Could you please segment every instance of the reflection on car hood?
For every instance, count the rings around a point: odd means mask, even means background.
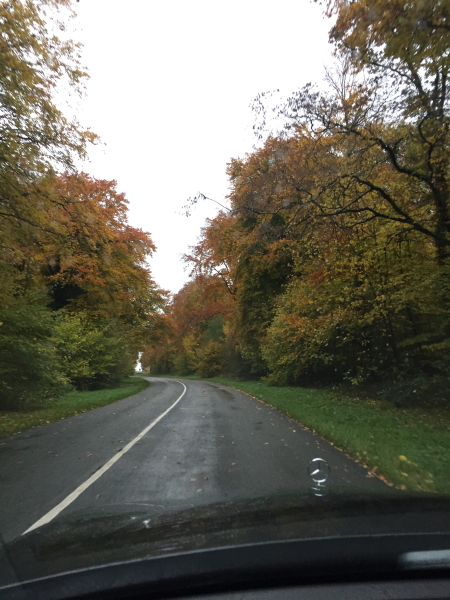
[[[328,493],[319,497],[312,494],[284,494],[235,502],[225,502],[167,511],[144,506],[107,506],[100,510],[85,511],[56,519],[50,523],[15,540],[3,548],[3,560],[10,564],[9,575],[20,581],[48,574],[119,561],[210,548],[271,541],[337,536],[446,532],[450,532],[450,497],[403,493],[391,491],[380,495]]]

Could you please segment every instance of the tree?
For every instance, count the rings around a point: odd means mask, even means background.
[[[88,75],[80,68],[78,53],[79,47],[74,43],[58,37],[57,31],[65,28],[63,20],[58,21],[58,12],[63,12],[62,19],[70,16],[70,0],[44,0],[38,3],[28,0],[1,0],[0,5],[0,165],[0,275],[7,284],[3,290],[3,295],[15,285],[13,280],[17,273],[11,270],[10,263],[20,266],[27,255],[28,242],[43,232],[55,236],[55,224],[48,216],[48,210],[57,199],[48,195],[55,171],[73,169],[74,157],[85,158],[87,144],[96,140],[91,131],[83,130],[77,122],[64,116],[55,99],[56,86],[63,86],[77,94],[81,93],[83,81]]]
[[[52,294],[51,307],[55,310],[65,309],[64,334],[59,336],[59,347],[65,348],[64,338],[72,339],[75,346],[81,343],[82,352],[76,360],[74,350],[68,363],[64,362],[64,356],[70,355],[65,349],[60,354],[71,379],[82,387],[98,386],[101,381],[110,381],[113,373],[128,372],[147,343],[158,343],[163,322],[163,312],[167,294],[158,288],[151,276],[147,261],[155,249],[149,234],[130,226],[127,220],[127,201],[124,195],[117,192],[115,182],[94,179],[83,173],[62,176],[55,181],[53,193],[64,201],[62,206],[54,205],[52,216],[58,224],[59,236],[41,241],[41,257],[42,271]],[[92,343],[97,337],[102,343]]]
[[[59,235],[42,240],[40,245],[45,274],[53,285],[54,308],[62,308],[69,300],[72,305],[95,312],[100,316],[109,317],[116,316],[131,321],[139,315],[145,320],[152,311],[163,306],[161,292],[152,279],[147,263],[155,249],[149,233],[130,226],[127,219],[127,201],[124,194],[116,191],[116,181],[97,180],[84,173],[65,174],[56,180],[52,191],[56,198],[62,198],[63,206],[55,205],[50,215],[58,225]],[[74,297],[70,299],[70,290]]]
[[[65,38],[65,19],[71,15],[71,0],[0,0],[0,279],[0,310],[5,310],[0,344],[1,389],[13,398],[29,393],[36,399],[54,393],[68,380],[83,388],[109,384],[132,369],[140,350],[158,339],[166,297],[153,281],[147,262],[155,248],[150,235],[129,225],[127,218],[127,199],[117,191],[115,182],[98,180],[74,170],[75,159],[85,159],[88,144],[97,139],[89,130],[83,130],[76,120],[67,118],[56,99],[57,86],[81,95],[86,74],[79,65],[79,45]],[[34,370],[32,378],[22,375],[16,381],[17,365],[24,365],[25,360]],[[19,324],[20,314],[29,319],[29,326]],[[31,299],[26,311],[23,306],[24,298]],[[15,361],[8,360],[8,351]]]
[[[64,375],[63,371],[53,351],[53,346],[50,339],[53,331],[53,322],[52,315],[45,305],[46,297],[34,292],[0,307],[0,409],[12,408],[20,408],[31,403],[36,404],[43,398],[59,394],[65,390],[69,381]]]
[[[331,171],[312,196],[304,195],[304,203],[312,201],[322,207],[325,214],[348,214],[360,219],[387,219],[401,224],[404,230],[412,229],[430,238],[435,246],[437,260],[442,264],[447,261],[450,244],[450,217],[448,176],[449,168],[449,114],[448,73],[450,62],[447,51],[450,41],[449,21],[450,5],[446,1],[433,3],[381,0],[370,2],[359,0],[349,3],[342,0],[328,2],[328,16],[336,15],[336,22],[330,33],[330,39],[335,45],[340,64],[337,74],[328,71],[329,93],[318,93],[309,84],[278,107],[278,114],[286,121],[287,131],[307,132],[317,141],[333,138],[336,153],[342,157],[338,170]],[[406,186],[416,201],[405,204],[402,191]],[[254,108],[265,115],[264,96],[260,95]],[[389,189],[382,183],[386,172],[396,184]],[[334,198],[334,206],[327,202],[331,191]]]
[[[310,84],[278,104],[273,111],[278,118],[276,132],[265,131],[270,124],[268,94],[262,93],[255,99],[254,108],[259,120],[255,127],[262,144],[243,159],[233,159],[228,166],[230,206],[207,224],[200,241],[188,258],[194,266],[194,274],[219,277],[232,298],[226,317],[226,329],[236,347],[249,362],[252,373],[267,375],[273,383],[350,380],[354,383],[385,377],[414,377],[418,372],[446,379],[450,362],[450,290],[449,139],[448,58],[450,4],[379,0],[331,0],[327,4],[327,16],[337,16],[329,38],[335,46],[336,67],[326,69],[326,89],[320,92]],[[188,355],[198,357],[202,347],[199,337],[187,338]],[[189,201],[191,205],[204,196],[200,194]]]
[[[61,310],[56,317],[56,323],[52,333],[53,348],[63,375],[79,389],[94,389],[119,382],[123,376],[133,374],[137,358],[131,353],[126,334],[126,330],[113,321],[93,320],[91,315],[84,313],[71,314]]]
[[[269,137],[262,148],[240,161],[232,161],[229,168],[232,190],[230,195],[231,213],[211,221],[191,259],[199,271],[198,261],[204,265],[205,272],[211,272],[210,264],[227,262],[229,279],[235,291],[226,322],[234,329],[236,346],[251,363],[253,372],[271,372],[270,381],[332,381],[346,379],[358,382],[386,371],[399,373],[429,367],[444,351],[446,332],[441,328],[447,312],[440,303],[439,262],[433,259],[433,244],[430,238],[394,219],[363,217],[358,210],[340,210],[341,191],[337,192],[334,178],[348,161],[340,134],[331,132],[317,137],[305,128],[292,132],[288,139]],[[414,186],[399,183],[393,170],[384,168],[375,174],[385,189],[396,193],[406,209],[417,212]],[[352,159],[360,171],[373,169],[370,153]],[[215,236],[222,236],[222,244],[209,242]]]
[[[161,330],[161,337],[156,343],[147,347],[141,359],[142,366],[150,366],[152,372],[165,373],[175,372],[181,375],[196,373],[208,377],[223,371],[226,367],[228,354],[225,348],[226,329],[226,316],[229,310],[230,295],[220,276],[216,274],[209,276],[199,273],[175,295],[167,308],[168,313],[164,318]]]

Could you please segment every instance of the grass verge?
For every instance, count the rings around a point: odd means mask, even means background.
[[[367,398],[351,397],[337,390],[294,387],[270,387],[264,383],[256,381],[237,381],[225,378],[216,377],[207,380],[224,384],[240,390],[273,406],[335,445],[355,460],[367,466],[383,479],[403,489],[450,494],[450,409],[434,408],[426,410],[422,407],[398,408],[385,401]],[[195,376],[181,377],[181,379],[202,379]]]
[[[0,410],[0,436],[11,435],[33,427],[49,423],[109,404],[135,394],[146,388],[149,384],[146,380],[128,377],[123,379],[119,387],[114,388],[83,392],[74,391],[41,404],[35,408],[18,411]]]

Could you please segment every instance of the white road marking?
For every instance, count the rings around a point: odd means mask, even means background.
[[[25,531],[22,535],[27,533],[50,522],[62,511],[68,506],[92,484],[98,479],[114,464],[135,444],[144,436],[167,414],[175,407],[185,394],[187,388],[182,382],[176,381],[184,387],[184,390],[177,400],[165,411],[140,433],[130,442],[118,452],[104,465],[56,506]]]

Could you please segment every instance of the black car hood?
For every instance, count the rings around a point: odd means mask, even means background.
[[[437,533],[450,533],[450,497],[404,493],[390,490],[380,495],[369,494],[329,492],[320,497],[310,492],[303,495],[296,493],[203,505],[164,512],[142,506],[106,506],[101,510],[85,511],[62,517],[3,546],[0,558],[0,586],[71,570],[129,560],[204,549],[274,541],[323,537],[376,536],[384,534]]]

